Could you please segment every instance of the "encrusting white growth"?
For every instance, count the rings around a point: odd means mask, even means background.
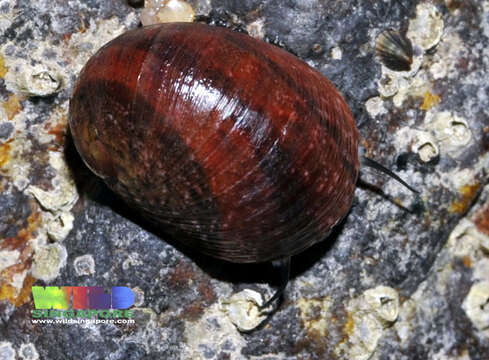
[[[414,152],[418,153],[418,154],[422,162],[428,162],[436,158],[439,154],[439,150],[436,139],[434,137],[431,133],[425,131],[421,131],[415,130],[416,136],[415,135],[416,140],[414,146]]]
[[[267,317],[267,313],[259,309],[263,304],[263,299],[260,293],[249,289],[244,290],[235,294],[230,298],[222,303],[222,309],[228,316],[231,322],[241,331],[249,331],[254,329],[262,323]]]
[[[450,112],[444,111],[437,113],[428,113],[425,121],[427,124],[426,129],[431,132],[438,143],[442,153],[448,153],[456,157],[471,141],[472,137],[472,133],[466,120]]]
[[[22,343],[18,351],[18,355],[20,359],[25,360],[35,360],[39,359],[39,355],[33,343]]]
[[[413,43],[420,46],[425,50],[429,50],[439,43],[443,34],[444,28],[444,22],[441,14],[437,7],[429,2],[417,4],[416,11],[416,17],[409,22],[409,28],[407,33],[407,37],[410,38]]]
[[[352,320],[352,327],[349,331],[348,336],[348,340],[339,344],[335,349],[337,355],[347,354],[347,359],[360,360],[369,360],[376,349],[385,329],[393,325],[397,320],[399,313],[399,294],[395,289],[385,286],[379,286],[367,290],[360,296],[351,300],[347,306],[348,313]]]
[[[85,254],[74,259],[73,263],[77,276],[90,275],[94,274],[95,272],[95,262],[93,256],[90,254]]]
[[[49,281],[55,279],[59,275],[60,269],[66,265],[67,256],[67,252],[65,247],[55,243],[53,244],[46,245],[37,249],[34,257],[34,261],[32,271],[32,275],[36,278],[45,281]]]
[[[487,311],[488,304],[489,300],[489,281],[480,281],[473,284],[468,294],[463,303],[462,307],[476,328],[481,331],[487,331],[489,324],[489,311]]]
[[[12,343],[6,341],[2,341],[1,343],[0,341],[0,355],[2,360],[15,360],[16,356],[16,354],[15,350],[12,345]]]

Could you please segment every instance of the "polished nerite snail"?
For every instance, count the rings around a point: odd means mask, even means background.
[[[248,263],[278,260],[287,275],[290,257],[325,239],[350,208],[359,171],[358,132],[352,115],[342,95],[325,77],[302,61],[280,48],[227,29],[192,23],[162,24],[131,30],[105,45],[88,62],[79,76],[70,105],[69,123],[76,147],[89,168],[130,205],[161,226],[177,240],[205,254],[232,262]],[[288,278],[286,274],[281,287],[267,305],[282,292]],[[364,162],[372,166],[371,159]]]

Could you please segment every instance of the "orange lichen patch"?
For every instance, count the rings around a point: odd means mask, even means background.
[[[468,256],[464,256],[462,259],[463,264],[466,268],[470,268],[472,263],[470,257]]]
[[[371,148],[371,144],[368,141],[364,139],[360,139],[360,143],[367,152],[369,152],[367,151]]]
[[[330,299],[328,298],[321,298],[311,299],[301,298],[297,303],[300,319],[307,335],[300,339],[295,345],[293,349],[293,353],[300,353],[304,351],[311,353],[315,353],[321,359],[332,358],[326,353],[330,350],[326,345],[328,344],[330,337],[330,330],[333,314],[328,315],[321,310],[328,310],[321,307],[327,303],[326,307],[329,307]]]
[[[15,249],[19,250],[24,248],[26,243],[33,237],[33,233],[38,229],[42,222],[42,218],[40,212],[38,212],[37,207],[35,203],[31,202],[31,209],[32,213],[27,220],[27,227],[19,231],[15,237],[7,238],[2,242],[0,244],[0,249],[15,250]]]
[[[32,262],[32,249],[29,245],[23,250],[19,260],[20,262],[4,269],[0,274],[0,300],[8,299],[14,306],[18,301],[21,306],[24,302],[20,298],[23,294],[24,287],[27,285],[30,289],[31,283],[26,283],[27,276],[24,280],[22,287],[20,289],[12,285],[14,281],[15,276],[22,276],[22,273],[31,266]],[[28,259],[22,262],[22,258],[26,258]]]
[[[71,33],[64,33],[62,37],[64,42],[68,43],[70,40],[73,34]]]
[[[24,271],[29,270],[32,264],[33,250],[30,241],[34,236],[35,233],[42,223],[42,217],[34,201],[31,202],[31,214],[27,220],[27,224],[26,228],[20,230],[15,237],[8,238],[0,242],[0,249],[5,250],[18,250],[20,255],[17,263],[7,267],[0,272],[0,300],[6,299],[16,306],[20,306],[29,300],[31,287],[35,279],[30,275],[25,276],[21,289],[14,286],[15,278],[22,275]]]
[[[462,214],[466,212],[469,206],[474,199],[477,194],[480,187],[480,183],[473,184],[463,185],[460,189],[461,198],[453,202],[448,210],[452,213],[460,213]]]
[[[14,140],[12,139],[7,142],[3,144],[0,145],[0,168],[4,167],[10,159],[11,157],[11,148],[10,143]]]
[[[0,281],[0,300],[4,300],[6,299],[13,303],[17,300],[16,299],[18,293],[18,289],[7,283],[6,282]]]
[[[2,78],[3,79],[8,71],[8,68],[5,64],[4,56],[0,55],[0,78]]]
[[[22,99],[14,94],[11,94],[8,99],[7,101],[3,102],[3,107],[9,120],[12,120],[15,116],[17,114],[22,110],[22,106],[20,102]]]
[[[431,107],[438,106],[441,100],[439,96],[435,94],[429,93],[431,92],[426,92],[424,98],[422,106],[421,104],[421,109],[425,111],[429,110]]]
[[[476,215],[474,221],[474,222],[477,227],[479,231],[489,236],[489,204],[486,204],[486,206],[479,210]]]
[[[31,294],[32,286],[36,279],[31,275],[29,273],[24,280],[22,289],[17,298],[14,304],[16,306],[20,306],[24,304],[30,300],[31,296]]]
[[[32,286],[36,279],[29,274],[25,278],[20,293],[18,289],[9,284],[0,282],[0,301],[5,299],[9,301],[14,305],[18,307],[30,301],[31,296],[31,292]]]
[[[66,134],[66,124],[59,123],[48,131],[48,133],[55,136],[55,142],[59,145],[63,145]]]
[[[81,14],[79,14],[81,19],[80,24],[80,28],[78,29],[78,33],[82,34],[86,32],[87,28],[85,24],[86,21],[85,17]],[[70,32],[66,32],[68,33],[64,33],[62,36],[63,41],[68,44],[70,41],[74,33]]]
[[[64,146],[67,129],[67,117],[65,112],[60,109],[56,109],[53,115],[54,119],[46,124],[44,127],[50,135],[54,135],[55,139],[54,139],[56,150],[61,146]]]

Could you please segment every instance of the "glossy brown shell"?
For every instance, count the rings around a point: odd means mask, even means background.
[[[328,80],[305,63],[283,50],[243,34],[220,28],[198,24],[175,23],[157,25],[129,31],[107,44],[90,59],[79,76],[70,105],[69,121],[75,144],[87,165],[129,204],[172,233],[175,239],[211,256],[234,262],[262,262],[293,255],[326,238],[332,227],[342,219],[351,205],[358,172],[358,132],[350,111],[342,96]]]

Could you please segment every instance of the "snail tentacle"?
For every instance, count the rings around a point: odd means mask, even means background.
[[[290,267],[291,257],[287,257],[279,260],[272,261],[272,265],[278,268],[280,275],[280,279],[279,286],[274,294],[271,298],[264,302],[264,304],[260,306],[260,310],[263,310],[267,308],[276,301],[283,295],[289,280],[290,276]]]
[[[360,165],[369,167],[379,171],[389,176],[397,181],[411,191],[416,194],[419,194],[419,191],[415,189],[408,184],[401,178],[396,174],[379,163],[374,160],[369,158],[365,156],[360,156]]]

